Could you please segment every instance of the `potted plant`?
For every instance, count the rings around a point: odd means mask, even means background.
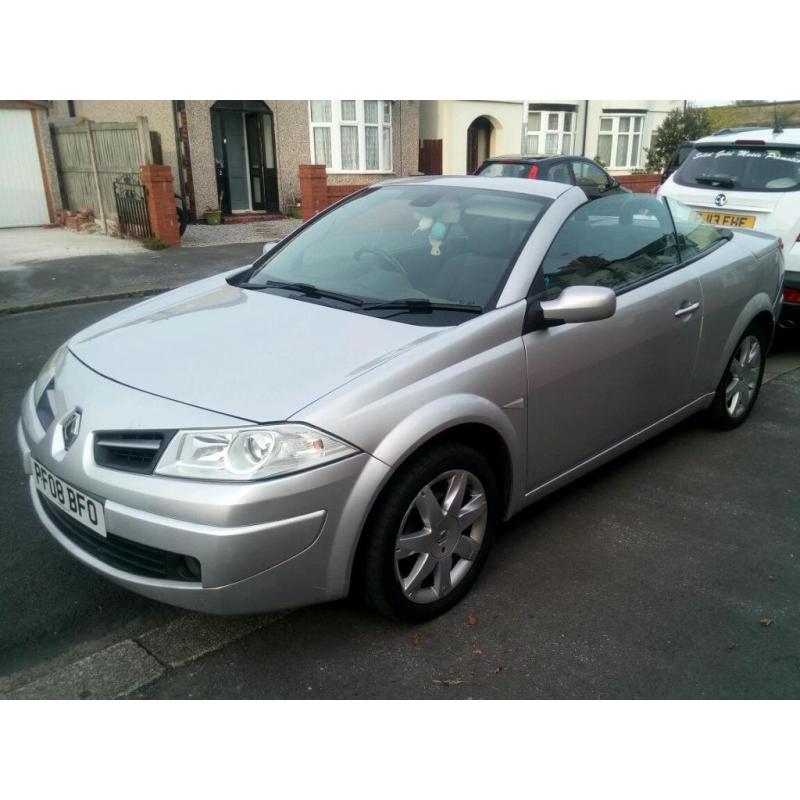
[[[222,223],[222,213],[220,209],[212,209],[208,206],[204,211],[203,216],[206,224],[211,225],[218,225]]]
[[[293,196],[293,199],[289,207],[289,216],[296,219],[303,219],[302,207],[299,200],[296,196]]]

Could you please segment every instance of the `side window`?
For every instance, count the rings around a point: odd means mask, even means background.
[[[595,285],[609,287],[616,291],[680,264],[680,255],[670,214],[662,201],[650,195],[630,194],[603,197],[583,205],[568,218],[555,238],[543,262],[547,299],[556,298],[565,287],[576,285]]]
[[[605,172],[597,165],[587,161],[573,161],[572,168],[578,186],[596,190],[607,186],[608,182],[608,178]]]
[[[567,184],[572,184],[573,182],[568,163],[565,161],[561,161],[549,167],[546,178],[549,181]]]
[[[663,198],[668,206],[674,222],[678,237],[678,243],[683,261],[699,257],[722,241],[730,238],[728,233],[704,221],[698,212],[679,202],[669,198]]]

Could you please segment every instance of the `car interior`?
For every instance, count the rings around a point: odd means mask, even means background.
[[[266,262],[262,278],[301,282],[371,300],[388,300],[414,298],[487,307],[527,237],[549,203],[546,198],[493,191],[464,190],[400,192],[388,187],[349,204],[311,226],[306,233]]]

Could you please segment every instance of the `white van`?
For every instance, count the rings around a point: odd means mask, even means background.
[[[708,222],[717,226],[754,229],[780,237],[784,245],[785,267],[783,324],[793,327],[800,322],[800,128],[780,129],[760,128],[728,131],[699,139],[678,170],[671,175],[658,190],[658,194],[675,199],[693,208]]]

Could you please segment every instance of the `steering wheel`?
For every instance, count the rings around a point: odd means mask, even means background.
[[[354,253],[354,258],[359,261],[362,254],[369,253],[379,256],[391,269],[391,271],[398,272],[408,281],[410,281],[407,271],[399,261],[395,257],[383,250],[376,247],[369,246],[361,248]]]

